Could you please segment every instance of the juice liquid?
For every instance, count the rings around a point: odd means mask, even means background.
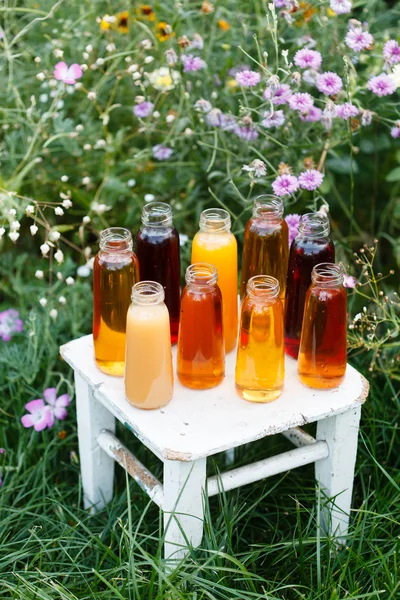
[[[344,288],[330,288],[313,284],[309,289],[306,297],[304,317],[298,361],[298,374],[302,383],[313,388],[330,388],[338,386],[343,379],[346,370],[347,350],[347,296]]]
[[[317,264],[327,262],[334,263],[335,257],[335,251],[333,243],[330,239],[309,239],[301,237],[297,237],[292,243],[289,256],[289,261],[287,279],[285,310],[285,350],[287,354],[297,359],[299,350],[305,302],[307,291],[311,283],[311,274],[313,267]]]
[[[216,271],[214,268],[215,276],[215,285],[194,285],[188,282],[188,275],[186,275],[187,285],[182,293],[180,324],[178,344],[177,374],[180,381],[184,386],[195,389],[204,389],[211,388],[221,383],[224,377],[225,358],[222,315],[222,298],[221,293],[216,283]],[[187,270],[194,269],[198,265],[192,265]],[[212,269],[211,265],[206,265]]]
[[[245,229],[243,250],[240,294],[242,301],[245,296],[247,283],[249,279],[257,275],[268,275],[277,279],[280,287],[280,298],[284,304],[289,250],[288,243],[288,228],[283,216],[283,205],[280,199],[264,203],[262,196],[260,201],[256,200],[253,211],[253,216],[248,222]]]
[[[141,279],[158,282],[163,286],[165,294],[165,303],[169,311],[171,343],[176,343],[178,336],[180,305],[180,256],[179,235],[176,229],[171,227],[167,228],[146,227],[142,227],[138,233],[136,239],[136,253],[138,257],[140,266]]]
[[[105,373],[116,376],[123,376],[124,370],[126,335],[126,315],[129,307],[132,287],[139,277],[139,268],[137,259],[134,253],[130,251],[124,252],[118,252],[118,242],[114,247],[112,242],[108,242],[108,248],[98,254],[94,262],[94,293],[93,332],[95,359],[98,368]]]
[[[129,309],[127,319],[125,381],[125,395],[129,403],[139,408],[146,409],[155,409],[166,405],[173,396],[173,375],[169,315],[166,305],[162,302],[157,304],[132,304]]]
[[[235,378],[236,388],[239,394],[243,399],[253,402],[269,402],[278,398],[282,392],[284,380],[284,347],[283,324],[283,308],[281,300],[277,297],[266,301],[255,300],[248,294],[242,305]]]
[[[203,262],[212,264],[217,269],[218,277],[218,286],[221,290],[223,307],[223,321],[225,345],[226,352],[230,352],[235,347],[237,339],[238,323],[238,268],[237,245],[236,239],[230,231],[226,231],[222,233],[211,231],[199,231],[194,238],[192,246],[192,263]]]

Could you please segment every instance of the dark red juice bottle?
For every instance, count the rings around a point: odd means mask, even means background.
[[[299,233],[292,243],[289,256],[285,308],[285,352],[294,358],[298,357],[304,310],[306,294],[311,282],[311,275],[313,267],[320,263],[335,263],[335,250],[330,235],[330,226],[328,218],[320,213],[309,213],[302,216],[300,220]]]
[[[170,320],[171,342],[176,344],[178,335],[180,308],[180,253],[179,234],[173,225],[172,210],[168,204],[161,202],[153,202],[144,206],[142,213],[142,225],[136,237],[136,254],[139,261],[141,281],[154,281],[159,283],[164,287],[165,297],[165,303],[169,312]]]

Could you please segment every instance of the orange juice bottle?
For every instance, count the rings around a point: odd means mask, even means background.
[[[311,276],[312,282],[306,296],[302,330],[301,335],[298,362],[298,373],[300,381],[311,388],[327,389],[336,387],[342,382],[346,370],[347,356],[347,295],[343,283],[343,268],[339,265],[328,263],[320,263],[313,268]]]
[[[127,316],[126,347],[125,376],[125,396],[129,403],[139,408],[146,409],[155,409],[165,406],[173,396],[173,376],[169,313],[164,301],[164,290],[161,284],[149,281],[144,281],[134,285],[132,291],[132,303],[129,308]]]
[[[243,399],[253,402],[269,402],[278,398],[282,393],[284,378],[284,333],[283,306],[279,296],[280,290],[278,280],[274,277],[259,275],[251,278],[247,284],[247,294],[242,305],[235,378],[237,392]]]
[[[225,345],[226,352],[230,352],[236,346],[238,323],[238,269],[237,242],[230,230],[231,226],[230,214],[226,210],[213,208],[202,211],[200,218],[200,231],[195,235],[192,246],[192,263],[203,262],[214,265],[218,274],[218,285],[221,291],[223,306],[223,321]]]
[[[247,283],[250,278],[256,275],[268,275],[276,278],[280,286],[280,296],[283,303],[285,299],[286,282],[287,274],[289,249],[287,224],[283,217],[284,208],[282,198],[270,195],[263,195],[256,198],[253,207],[252,216],[245,227],[243,251],[240,294],[242,301],[245,296]]]
[[[178,347],[177,374],[180,381],[184,386],[198,390],[211,388],[221,383],[224,377],[225,358],[222,313],[222,295],[217,283],[218,278],[216,268],[212,265],[204,263],[197,263],[188,267],[186,271],[186,286],[182,292]]]
[[[139,265],[138,260],[132,249],[133,242],[131,234],[127,229],[116,227],[100,231],[100,249],[94,261],[93,288],[93,335],[96,366],[106,374],[123,377],[124,372],[126,320],[132,287],[139,278]]]

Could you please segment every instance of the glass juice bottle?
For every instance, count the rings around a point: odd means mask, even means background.
[[[177,343],[180,308],[180,254],[179,235],[173,224],[171,207],[167,204],[162,202],[153,202],[144,206],[142,213],[142,225],[136,237],[136,253],[139,260],[141,279],[159,282],[163,286],[165,295],[165,303],[169,311],[170,321],[171,343]]]
[[[191,263],[203,262],[211,264],[217,269],[218,277],[218,285],[221,291],[223,304],[223,321],[225,345],[225,351],[230,352],[236,346],[238,326],[238,269],[237,242],[230,230],[231,224],[230,214],[226,210],[213,208],[205,210],[201,213],[199,226],[200,230],[193,238]]]
[[[132,249],[133,243],[131,234],[127,229],[116,227],[106,229],[100,232],[100,249],[94,261],[93,280],[94,291],[93,298],[93,332],[95,359],[98,368],[105,373],[116,376],[123,376],[124,372],[126,325],[126,320],[132,287],[139,278],[139,265],[138,260]]]
[[[155,409],[165,406],[173,396],[173,373],[169,313],[164,301],[164,288],[159,282],[143,281],[134,285],[132,291],[132,303],[129,308],[127,316],[125,376],[125,395],[128,402],[136,407],[144,409]]]
[[[182,292],[180,323],[178,345],[177,375],[180,381],[184,386],[198,390],[211,388],[221,383],[224,377],[225,358],[222,315],[222,295],[217,283],[218,276],[216,268],[212,265],[205,263],[197,263],[188,267],[186,271],[186,286]]]
[[[298,235],[293,241],[290,249],[286,289],[285,316],[285,352],[294,358],[298,357],[306,293],[311,283],[311,274],[313,267],[317,264],[324,262],[335,263],[335,251],[333,243],[330,237],[330,231],[329,218],[319,213],[309,213],[301,216]]]
[[[328,263],[321,263],[314,267],[312,273],[312,283],[306,295],[305,307],[298,362],[298,374],[302,383],[313,388],[332,388],[338,386],[343,379],[346,370],[347,350],[347,296],[343,284],[343,270],[340,265]]]
[[[280,291],[278,279],[270,276],[259,275],[250,278],[247,284],[247,294],[242,304],[237,357],[235,379],[237,391],[242,398],[249,401],[262,403],[272,401],[278,398],[282,393],[284,380],[284,345],[283,322],[283,306],[279,297]]]
[[[269,195],[261,195],[254,200],[252,215],[245,228],[242,261],[241,284],[240,292],[241,300],[245,298],[247,282],[250,278],[256,275],[268,275],[276,278],[279,283],[281,300],[284,304],[289,249],[288,244],[288,228],[286,222],[283,218],[284,206],[281,198]]]

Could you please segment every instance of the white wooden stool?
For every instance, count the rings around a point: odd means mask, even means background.
[[[201,543],[203,530],[203,492],[211,496],[218,494],[222,488],[227,491],[306,464],[315,463],[316,478],[327,498],[332,500],[332,508],[325,502],[322,512],[322,526],[326,532],[345,538],[348,529],[361,407],[368,394],[369,384],[354,368],[348,366],[343,384],[337,389],[326,391],[308,389],[297,380],[296,361],[287,357],[284,393],[278,400],[269,404],[252,404],[241,399],[236,393],[234,383],[235,351],[227,355],[225,380],[220,386],[208,391],[195,391],[182,387],[176,378],[174,397],[168,406],[157,410],[147,411],[134,408],[125,400],[123,379],[106,376],[95,367],[92,336],[85,336],[61,347],[61,355],[75,371],[75,379],[80,459],[85,508],[100,509],[111,500],[113,493],[114,462],[118,462],[164,512],[165,557],[176,560],[186,555],[188,542],[195,547]],[[297,448],[206,479],[206,457],[224,451],[233,452],[234,448],[277,433],[284,434]],[[115,436],[115,417],[164,463],[163,485]],[[304,432],[299,426],[317,421],[316,439]]]

